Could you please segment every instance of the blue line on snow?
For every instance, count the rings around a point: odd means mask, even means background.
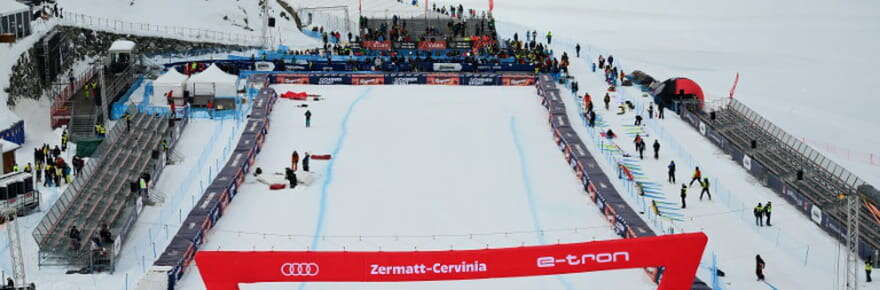
[[[534,228],[538,234],[538,241],[542,244],[546,244],[542,232],[541,234],[542,228],[537,212],[537,208],[535,202],[534,193],[532,189],[528,171],[527,162],[526,162],[524,150],[519,138],[515,117],[510,117],[510,129],[517,152],[521,169],[522,178],[526,191],[529,207],[533,222]]]
[[[546,244],[542,230],[541,224],[537,212],[537,207],[529,176],[528,168],[522,144],[520,140],[516,124],[516,120],[515,117],[510,117],[510,127],[520,164],[523,183],[525,187],[530,210],[535,230],[538,235],[538,241],[542,244]],[[567,290],[573,289],[572,285],[563,277],[559,276],[555,276],[559,280]]]
[[[322,234],[324,225],[324,218],[326,214],[327,204],[327,195],[329,186],[332,182],[333,172],[333,168],[344,143],[347,133],[348,128],[347,124],[350,116],[355,106],[368,95],[373,88],[369,87],[351,103],[345,114],[341,123],[340,132],[335,147],[332,151],[332,157],[324,171],[324,177],[321,188],[318,217],[315,230],[311,246],[311,250],[316,250],[320,240],[319,237]],[[307,282],[302,282],[297,289],[301,290],[305,289]]]
[[[369,94],[372,89],[371,87],[366,90],[352,102],[344,116],[341,125],[340,134],[332,152],[332,156],[324,173],[325,178],[324,178],[321,189],[318,218],[315,231],[311,245],[311,249],[313,250],[317,249],[320,234],[322,234],[327,205],[327,193],[329,186],[332,182],[333,175],[333,169],[335,162],[338,158],[338,155],[341,150],[347,135],[349,118],[352,113],[355,106]]]
[[[763,282],[772,289],[774,290],[778,290],[778,288],[769,283],[765,281],[761,281]]]

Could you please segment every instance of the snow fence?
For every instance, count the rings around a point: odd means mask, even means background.
[[[798,181],[790,176],[780,176],[764,164],[765,160],[761,160],[747,148],[741,148],[736,141],[732,140],[718,128],[710,115],[699,110],[679,109],[682,120],[696,130],[705,138],[718,147],[723,152],[730,156],[732,161],[740,165],[763,185],[781,196],[820,227],[825,232],[844,244],[846,240],[847,226],[845,220],[841,221],[829,212],[829,206],[815,200],[808,195],[799,191],[793,183]],[[864,229],[871,226],[862,220],[862,231],[859,241],[859,256],[863,259],[875,256],[879,248],[880,241],[873,241],[865,235],[870,233]],[[809,246],[810,241],[802,241]]]
[[[630,205],[624,199],[611,182],[608,176],[602,170],[594,156],[588,151],[585,145],[572,127],[565,106],[553,77],[549,75],[541,75],[536,82],[538,95],[542,97],[542,104],[548,111],[549,123],[553,132],[555,141],[583,186],[583,189],[597,206],[600,212],[604,214],[616,233],[623,238],[629,238],[655,236],[657,235]],[[645,268],[645,271],[655,283],[659,282],[663,274],[663,268]],[[691,289],[712,289],[698,278],[696,278]]]
[[[271,113],[278,96],[275,91],[267,87],[268,83],[264,76],[254,76],[248,78],[249,84],[258,83],[262,84],[254,100],[252,112],[249,116],[239,142],[226,164],[206,190],[196,205],[189,213],[180,228],[164,251],[138,284],[137,289],[174,289],[176,283],[183,275],[186,269],[192,261],[200,245],[202,245],[208,232],[217,222],[224,212],[226,208],[238,192],[238,187],[244,182],[245,176],[255,161],[257,154],[261,151],[269,125],[268,115]]]
[[[166,249],[147,272],[136,288],[140,290],[173,289],[184,274],[210,229],[214,226],[238,191],[261,149],[270,125],[268,117],[278,97],[277,93],[267,86],[271,83],[329,85],[399,85],[406,84],[457,85],[536,86],[543,105],[549,112],[549,121],[556,142],[574,172],[583,185],[583,189],[606,217],[618,235],[624,238],[656,236],[654,232],[624,200],[571,126],[553,76],[546,75],[480,73],[323,73],[262,72],[243,72],[241,77],[247,79],[250,87],[257,83],[260,88],[254,100],[254,106],[238,144],[225,166],[204,193]],[[646,273],[657,283],[663,275],[663,268],[645,268]],[[711,289],[704,283],[696,278],[692,289]]]

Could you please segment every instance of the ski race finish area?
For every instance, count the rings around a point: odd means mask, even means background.
[[[403,252],[335,252],[293,251],[285,252],[199,251],[196,256],[196,263],[208,290],[237,290],[240,283],[289,282],[393,282],[483,279],[565,274],[609,270],[661,266],[665,268],[658,290],[690,289],[708,238],[702,233],[694,233],[607,241],[495,249]]]

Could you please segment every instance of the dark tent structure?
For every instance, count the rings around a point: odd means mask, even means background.
[[[670,108],[674,108],[674,105],[681,102],[695,101],[701,104],[704,100],[704,96],[701,87],[695,82],[687,78],[673,78],[665,81],[658,86],[653,93],[655,103],[663,105]]]

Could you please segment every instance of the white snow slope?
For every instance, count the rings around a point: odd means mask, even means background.
[[[168,0],[133,0],[125,1],[103,0],[59,0],[59,7],[64,7],[64,13],[75,13],[98,18],[94,19],[75,19],[91,26],[101,22],[109,22],[99,26],[108,28],[125,27],[130,23],[144,23],[152,25],[150,29],[167,30],[155,26],[162,26],[192,29],[198,29],[249,36],[257,40],[262,36],[263,19],[258,0],[192,0],[188,1]],[[292,17],[283,18],[279,15],[285,10],[275,0],[271,0],[269,14],[276,19],[276,27],[269,30],[273,45],[286,45],[293,48],[312,48],[320,45],[320,41],[306,36],[297,29]],[[152,36],[156,33],[145,33]]]
[[[263,149],[256,162],[275,182],[284,183],[282,176],[272,175],[290,166],[290,156],[293,150],[315,154],[334,153],[332,161],[311,160],[311,170],[317,177],[310,186],[271,191],[264,184],[248,181],[207,238],[204,250],[299,250],[402,251],[440,249],[475,249],[587,241],[616,238],[609,225],[585,196],[552,138],[552,134],[534,88],[391,86],[364,87],[346,86],[299,86],[277,85],[280,94],[290,90],[322,95],[326,101],[309,103],[313,123],[311,128],[304,128],[303,109],[295,106],[300,103],[281,99],[270,117],[272,124]],[[625,289],[651,289],[655,287],[641,269],[550,277],[472,281],[409,283],[308,283],[308,289],[401,289],[424,288],[461,289],[572,289],[600,285]],[[196,267],[190,267],[179,289],[205,289]],[[264,285],[286,290],[297,284]]]
[[[880,122],[880,115],[874,112],[880,105],[880,83],[875,80],[875,71],[880,63],[876,53],[880,48],[880,6],[876,1],[862,0],[849,1],[793,0],[765,1],[760,0],[722,1],[683,0],[674,2],[642,0],[620,1],[560,1],[505,0],[495,2],[495,13],[500,29],[519,33],[521,39],[525,29],[538,30],[539,39],[543,39],[548,30],[552,31],[555,41],[564,39],[579,43],[587,50],[607,56],[610,52],[630,70],[642,70],[661,80],[673,77],[688,77],[699,83],[710,98],[727,97],[737,72],[742,74],[735,98],[745,103],[794,136],[820,143],[834,144],[840,150],[848,149],[852,152],[829,156],[876,186],[880,186],[880,152],[877,148],[880,138],[875,128]],[[466,8],[487,9],[487,0],[461,0]],[[565,50],[573,54],[575,44],[571,42]],[[875,165],[866,165],[872,152]]]

